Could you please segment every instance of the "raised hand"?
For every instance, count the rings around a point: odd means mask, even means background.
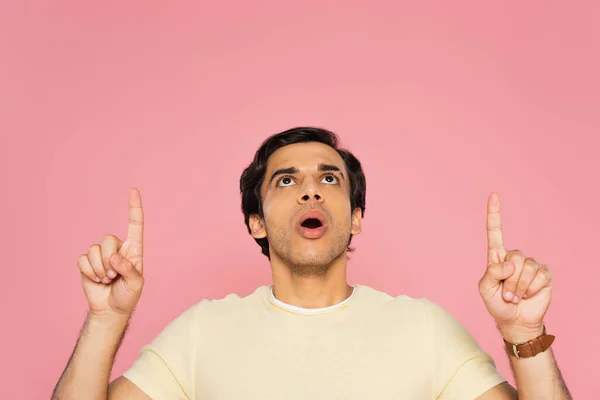
[[[532,339],[539,335],[543,332],[543,320],[551,302],[552,283],[551,274],[547,265],[540,264],[534,259],[526,256],[519,250],[507,251],[504,246],[500,213],[500,206],[499,197],[495,192],[488,197],[487,219],[488,267],[479,284],[479,291],[489,313],[495,320],[502,334],[506,340],[513,343]]]
[[[100,244],[95,244],[89,247],[87,253],[80,256],[78,260],[78,264],[81,274],[83,289],[88,301],[91,313],[100,316],[117,314],[124,315],[131,315],[140,297],[144,283],[143,272],[143,224],[144,220],[140,192],[136,189],[131,189],[129,195],[129,220],[127,237],[124,242],[114,235],[105,235]]]

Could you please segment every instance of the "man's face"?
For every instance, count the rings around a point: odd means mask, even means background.
[[[343,160],[335,150],[324,144],[311,142],[294,144],[282,147],[272,154],[268,160],[266,173],[261,192],[264,215],[262,220],[255,216],[251,220],[254,238],[267,237],[270,245],[270,255],[273,262],[277,257],[290,267],[295,274],[303,276],[318,276],[324,274],[333,261],[345,253],[350,236],[360,233],[361,215],[360,209],[351,211],[349,178]]]

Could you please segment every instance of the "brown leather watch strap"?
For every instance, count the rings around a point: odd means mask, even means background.
[[[544,334],[532,340],[523,343],[517,344],[513,344],[508,342],[504,340],[506,351],[511,355],[517,358],[525,358],[532,357],[544,351],[550,347],[556,337],[552,335],[547,335],[544,329]]]

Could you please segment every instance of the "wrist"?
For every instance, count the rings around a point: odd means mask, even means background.
[[[498,329],[502,336],[505,341],[512,344],[516,344],[523,343],[535,339],[540,336],[544,334],[545,330],[544,323],[528,326],[504,325],[498,325]]]
[[[124,314],[98,314],[90,311],[86,323],[87,328],[93,331],[101,330],[106,331],[121,331],[126,329],[130,319],[132,315]]]

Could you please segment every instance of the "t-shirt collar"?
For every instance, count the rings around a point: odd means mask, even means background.
[[[356,286],[353,286],[353,290],[349,297],[342,301],[338,303],[327,307],[319,308],[304,308],[286,303],[279,300],[274,296],[273,290],[273,286],[271,284],[267,289],[270,303],[277,307],[282,309],[296,314],[307,315],[313,315],[327,313],[338,309],[343,307],[349,303],[355,296],[356,290]]]

